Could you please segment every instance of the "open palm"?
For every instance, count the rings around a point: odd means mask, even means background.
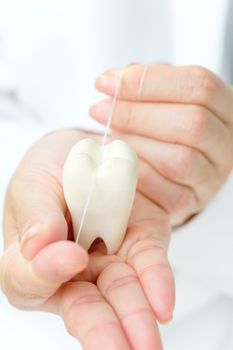
[[[22,161],[15,173],[9,187],[6,200],[4,229],[6,249],[1,260],[1,285],[11,303],[19,308],[51,311],[60,314],[63,318],[69,332],[80,341],[86,350],[99,349],[103,350],[120,349],[158,349],[162,348],[156,321],[165,322],[171,320],[174,303],[174,284],[171,270],[167,258],[167,250],[170,233],[168,216],[155,204],[138,192],[135,201],[126,236],[120,249],[116,255],[106,256],[100,246],[92,251],[88,257],[84,250],[66,237],[72,235],[71,223],[63,195],[61,183],[62,168],[67,155],[74,143],[87,135],[74,130],[67,130],[48,135],[31,148]]]

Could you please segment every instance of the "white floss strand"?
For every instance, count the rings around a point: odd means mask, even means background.
[[[89,189],[87,198],[84,209],[82,215],[81,219],[78,233],[76,239],[76,243],[78,243],[83,227],[85,220],[88,209],[90,202],[96,180],[96,172],[94,176],[93,174],[93,177],[90,188]],[[97,173],[97,170],[96,171]]]
[[[117,73],[116,75],[117,85],[114,97],[112,103],[111,108],[108,119],[106,126],[104,135],[102,143],[102,145],[103,147],[106,143],[108,134],[110,130],[111,125],[113,117],[113,115],[115,108],[117,100],[119,95],[122,82],[122,80],[124,72],[122,69],[120,72],[119,78],[117,80]]]
[[[117,100],[118,99],[122,82],[124,72],[123,69],[120,73],[118,80],[117,77],[117,73],[116,75],[117,85],[115,93],[113,99],[110,112],[109,115],[106,125],[104,134],[102,142],[102,151],[107,140],[108,134],[110,130],[114,112]],[[93,194],[95,184],[99,165],[97,165],[97,168],[93,177],[85,205],[82,215],[79,228],[78,235],[77,233],[76,243],[78,243],[83,227],[90,202],[92,194]],[[137,96],[137,100],[140,100],[145,80],[149,67],[147,64],[144,68],[140,81]]]
[[[108,117],[102,142],[102,150],[105,149],[103,148],[106,143],[108,134],[110,130],[112,120],[115,107],[118,97],[120,90],[121,85],[123,76],[123,69],[120,73],[118,80],[117,77],[117,73],[116,75],[117,85],[115,93],[113,99],[110,112]],[[82,214],[78,233],[76,239],[76,243],[78,243],[84,224],[87,213],[89,207],[95,184],[97,176],[99,165],[97,165],[96,171],[95,171],[88,194],[84,209]]]
[[[141,97],[142,93],[142,91],[146,77],[149,67],[149,65],[145,65],[144,68],[140,81],[137,95],[137,100],[139,101]]]

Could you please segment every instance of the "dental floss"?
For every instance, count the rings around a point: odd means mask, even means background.
[[[123,76],[123,70],[122,70],[118,79],[117,80],[117,85],[115,93],[113,99],[110,112],[108,118],[106,125],[104,134],[101,146],[103,150],[106,143],[108,134],[110,130],[112,120],[115,107],[120,90],[122,80]],[[86,202],[81,219],[78,233],[76,239],[76,243],[78,243],[83,227],[88,209],[90,202],[94,189],[94,184],[95,186],[97,172],[99,165],[97,165],[97,168],[94,175],[93,174],[93,179],[89,190]],[[116,77],[117,79],[117,75],[116,73]]]
[[[120,94],[120,89],[124,72],[123,69],[120,73],[119,77],[117,81],[118,81],[115,94],[112,103],[111,108],[108,119],[105,129],[105,132],[103,138],[102,145],[103,147],[106,143],[108,134],[109,133],[112,121],[113,115],[115,108],[116,103],[118,98],[119,92]]]
[[[137,100],[140,100],[142,92],[142,91],[144,84],[145,80],[149,67],[149,65],[145,65],[144,68],[143,73],[141,77],[139,86],[137,96]]]
[[[117,80],[117,86],[113,99],[110,112],[108,117],[102,142],[102,146],[103,150],[106,143],[108,134],[110,130],[114,111],[117,100],[119,96],[124,71],[122,70],[118,79]],[[75,242],[78,243],[84,224],[86,216],[89,206],[92,194],[93,194],[95,182],[96,182],[97,169],[98,169],[99,165],[97,165],[97,167],[95,174],[93,175],[93,179],[89,190],[85,206],[82,215],[81,219],[78,233]],[[140,100],[141,95],[144,83],[149,66],[147,64],[144,68],[144,70],[140,80],[139,86],[137,94],[137,100]]]

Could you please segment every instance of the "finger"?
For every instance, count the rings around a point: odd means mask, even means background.
[[[106,299],[113,307],[118,317],[127,336],[132,349],[155,349],[159,350],[162,349],[158,328],[156,324],[156,319],[146,299],[136,274],[133,268],[124,263],[116,263],[110,265],[103,271],[98,279],[97,284]]]
[[[57,297],[58,313],[60,311],[69,332],[82,343],[83,349],[88,350],[98,349],[105,350],[130,350],[130,347],[119,321],[112,308],[107,302],[96,286],[88,282],[73,282],[65,285],[61,292],[58,293]]]
[[[203,67],[193,66],[178,67],[174,66],[153,64],[149,66],[147,72],[141,92],[141,100],[147,102],[161,102],[184,103],[200,105],[206,107],[220,118],[223,122],[232,123],[233,97],[232,99],[233,92],[232,88],[226,84],[218,77],[213,73]],[[143,65],[137,65],[125,68],[120,91],[120,99],[129,100],[133,101],[137,100],[141,78],[145,69]],[[96,82],[96,86],[98,90],[112,96],[115,94],[117,84],[115,74],[111,71],[99,77]]]
[[[230,156],[226,157],[225,150],[229,148],[230,144],[230,136],[229,131],[224,124],[209,111],[200,106],[180,104],[148,103],[139,103],[122,101],[118,101],[115,108],[111,125],[112,129],[127,133],[131,133],[151,138],[170,143],[185,145],[197,149],[203,153],[208,159],[216,164],[228,164]],[[111,100],[104,100],[91,108],[90,113],[96,120],[105,124],[111,109]]]
[[[171,320],[173,312],[175,300],[175,292],[173,275],[168,260],[167,253],[170,235],[170,231],[169,222],[165,213],[140,194],[137,194],[137,200],[133,209],[132,215],[127,234],[124,242],[119,252],[119,256],[125,256],[127,261],[136,271],[142,286],[147,297],[158,320],[163,323]]]
[[[208,200],[211,195],[212,194],[217,191],[219,185],[219,173],[203,154],[192,148],[176,144],[171,144],[132,135],[120,134],[120,138],[131,144],[139,156],[145,160],[156,170],[163,176],[174,183],[187,186],[191,188],[197,197],[199,202],[203,202],[203,200]]]
[[[104,252],[97,250],[89,254],[89,262],[87,268],[80,274],[76,276],[73,280],[78,281],[87,281],[96,284],[99,276],[105,268],[106,268],[111,264],[118,262],[122,262],[125,260],[119,256],[115,255],[106,255],[106,251]]]
[[[30,260],[44,247],[50,243],[59,240],[63,240],[67,239],[68,229],[67,223],[65,217],[65,204],[63,201],[63,196],[60,185],[46,173],[42,174],[39,172],[27,179],[27,173],[23,180],[16,179],[11,185],[5,210],[6,215],[11,217],[5,221],[4,229],[6,236],[11,235],[13,240],[17,234],[21,242],[21,250],[25,257]]]
[[[20,238],[22,251],[25,257],[30,260],[44,247],[50,243],[60,240],[67,240],[68,228],[66,219],[67,213],[67,207],[64,198],[61,180],[62,174],[62,164],[64,163],[68,150],[77,139],[77,133],[72,132],[69,141],[68,146],[62,140],[61,135],[52,135],[48,138],[44,138],[34,145],[24,158],[13,177],[8,190],[6,198],[4,222],[5,243],[7,247],[13,241],[15,241],[15,236]]]
[[[137,185],[137,189],[146,197],[150,199],[153,203],[157,204],[169,214],[171,225],[178,225],[182,223],[195,213],[199,212],[201,208],[201,204],[198,199],[193,190],[193,189],[187,186],[177,184],[167,179],[152,167],[149,163],[145,161],[141,158],[139,162],[138,181]]]
[[[69,280],[78,273],[84,270],[88,262],[88,256],[85,250],[81,247],[72,242],[66,241],[61,241],[49,245],[40,251],[34,259],[30,262],[24,258],[20,251],[18,242],[14,243],[5,250],[0,262],[0,283],[11,304],[19,308],[27,309],[43,307],[44,302],[59,288],[61,284]]]

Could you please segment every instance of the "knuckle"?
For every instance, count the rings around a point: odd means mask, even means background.
[[[1,273],[0,282],[0,288],[6,297],[8,298],[10,294],[8,293],[8,289],[6,284],[6,280]]]
[[[196,105],[189,107],[191,108],[190,113],[190,127],[188,135],[191,139],[194,146],[198,143],[203,140],[206,134],[209,127],[210,122],[210,118],[209,113],[206,109],[200,106],[194,106]]]
[[[181,147],[178,152],[178,150],[177,149],[176,158],[175,156],[168,166],[170,167],[169,172],[170,170],[170,176],[177,182],[182,182],[186,180],[189,176],[191,172],[192,168],[193,159],[195,155],[195,150],[191,148],[183,147]]]
[[[66,327],[69,333],[73,336],[75,336],[82,333],[86,327],[87,326],[83,324],[83,319],[81,315],[84,314],[85,310],[91,305],[92,309],[93,308],[98,304],[106,304],[106,302],[103,296],[102,295],[95,292],[91,293],[89,291],[89,293],[80,295],[76,294],[74,298],[72,298],[72,300],[64,309],[64,305],[63,308],[62,313]]]
[[[66,311],[65,315],[65,319],[66,325],[70,332],[73,333],[75,332],[74,327],[77,327],[77,324],[79,324],[79,317],[77,316],[82,310],[83,309],[87,307],[88,307],[91,303],[92,307],[96,304],[105,303],[104,298],[99,295],[92,295],[87,294],[87,295],[81,297],[77,297],[71,304],[69,308]]]
[[[199,102],[204,104],[210,102],[210,101],[214,96],[218,87],[218,81],[216,76],[206,68],[199,66],[197,66],[190,69],[190,85],[192,96],[195,99]]]
[[[121,322],[125,322],[129,320],[130,318],[141,317],[145,315],[153,316],[153,314],[150,308],[144,307],[140,307],[142,308],[138,308],[132,311],[126,312],[122,315],[120,317]]]
[[[127,260],[129,264],[135,265],[136,261],[141,259],[141,257],[145,256],[145,252],[146,253],[152,252],[154,255],[155,251],[159,256],[163,256],[167,255],[165,254],[168,242],[167,243],[168,239],[164,235],[160,236],[161,235],[154,235],[154,236],[146,238],[135,243],[130,249],[128,253]]]
[[[90,304],[94,304],[105,303],[103,296],[99,295],[101,294],[94,293],[92,294],[86,294],[75,298],[75,299],[71,304],[67,312],[68,315],[72,314],[73,310],[77,308],[78,307],[85,306]]]
[[[194,211],[194,206],[195,204],[193,192],[190,189],[182,187],[180,190],[177,194],[177,195],[171,198],[169,205],[170,214],[174,214],[173,215],[181,213],[185,214],[185,213],[190,211],[192,208]]]
[[[93,309],[93,315],[95,314],[95,310],[99,309],[99,304],[103,304],[103,308],[108,304],[102,294],[98,293],[93,290],[93,291],[86,294],[81,293],[81,296],[77,293],[68,304],[64,309],[64,304],[63,306],[62,315],[64,319],[65,325],[69,334],[75,337],[81,341],[84,339],[89,337],[96,333],[106,329],[111,328],[118,327],[117,320],[107,320],[104,322],[99,323],[96,317],[83,317],[86,313],[87,310],[89,310],[89,314],[91,314]]]
[[[124,124],[124,129],[129,131],[133,129],[135,124],[135,105],[132,103],[125,103],[125,111]]]
[[[21,269],[17,270],[17,266],[20,264],[16,257],[15,252],[15,248],[18,245],[14,245],[7,249],[12,249],[12,251],[7,251],[3,256],[1,260],[0,272],[0,285],[3,292],[6,296],[10,304],[15,307],[22,310],[30,310],[36,308],[39,304],[42,305],[46,301],[48,297],[46,289],[45,288],[43,292],[38,290],[38,285],[33,285],[27,271]],[[29,271],[31,272],[31,268]]]
[[[102,333],[107,334],[109,331],[112,332],[112,329],[116,329],[119,327],[118,322],[117,320],[111,320],[103,322],[100,323],[99,320],[98,320],[94,322],[90,320],[91,319],[87,320],[84,319],[78,323],[76,321],[77,317],[77,313],[74,317],[73,321],[67,323],[67,320],[65,320],[65,325],[67,330],[70,335],[76,338],[82,343],[82,342],[86,342],[86,339],[97,336],[95,335],[101,332]]]
[[[142,241],[137,242],[134,246],[133,245],[128,253],[128,263],[133,266],[136,271],[140,280],[144,275],[151,274],[155,274],[159,270],[165,270],[169,269],[169,266],[167,254],[167,249],[169,242],[169,237],[165,237],[162,235],[156,235]]]
[[[11,274],[12,276],[11,269],[11,261],[8,254],[8,257],[5,252],[0,260],[0,287],[7,298],[10,299],[10,296],[16,293],[12,293],[12,281]]]
[[[223,159],[219,159],[219,164],[223,169],[224,170],[228,172],[232,170],[233,164],[233,126],[228,129],[226,129],[224,130],[225,134],[220,140],[219,145],[221,148],[221,153],[225,156],[221,158]]]
[[[131,274],[130,275],[124,276],[119,277],[110,281],[110,282],[107,286],[105,290],[104,294],[108,296],[113,292],[123,287],[133,284],[137,284],[138,282],[137,278],[135,275]]]
[[[22,310],[24,309],[23,304],[22,305],[19,301],[19,296],[17,292],[13,287],[12,282],[11,284],[11,279],[8,275],[6,271],[3,275],[3,272],[0,279],[0,286],[2,291],[6,297],[8,301],[9,304],[14,307]]]
[[[20,307],[16,301],[16,298],[10,294],[9,294],[5,291],[3,290],[4,293],[6,297],[9,304],[15,308],[22,310],[23,308],[20,304]]]
[[[150,165],[141,159],[140,158],[139,167],[139,180],[142,184],[145,183],[149,183],[151,179],[151,169]]]
[[[9,295],[6,295],[7,300],[10,305],[15,308],[19,310],[25,311],[29,311],[37,309],[33,306],[35,305],[29,305],[20,301],[21,300],[16,299],[14,295],[13,295],[7,294]]]
[[[103,289],[103,294],[106,296],[110,297],[113,292],[116,291],[121,288],[129,285],[138,283],[137,277],[134,271],[131,267],[124,263],[115,263],[113,264],[108,266],[102,273],[98,279],[97,283],[101,288],[102,291]]]
[[[160,271],[164,270],[162,271],[166,273],[168,272],[168,274],[171,270],[169,263],[167,259],[163,259],[163,260],[152,263],[147,266],[145,266],[142,268],[138,270],[138,274],[140,279],[149,274],[150,275],[155,275],[158,270]]]

